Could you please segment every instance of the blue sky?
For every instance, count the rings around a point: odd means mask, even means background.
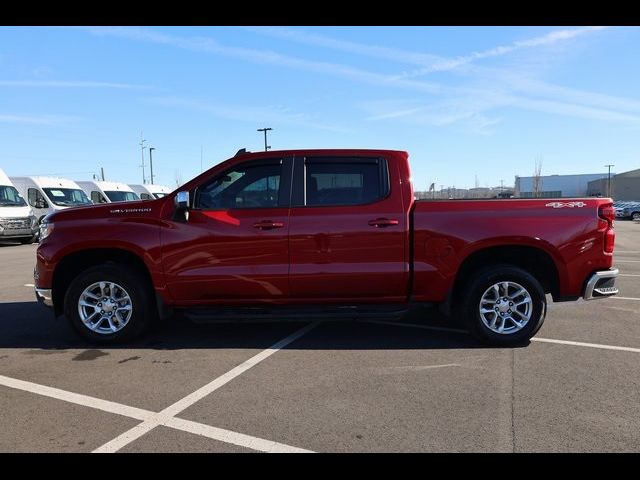
[[[177,178],[186,181],[200,172],[202,147],[205,169],[233,155],[242,146],[254,152],[263,149],[263,138],[256,128],[273,127],[268,140],[274,149],[303,148],[390,148],[410,151],[415,189],[424,190],[431,184],[466,188],[480,186],[513,185],[514,175],[531,176],[537,159],[542,161],[542,174],[606,173],[605,164],[615,164],[615,173],[640,168],[640,27],[58,27],[1,27],[0,32],[0,167],[10,175],[58,174],[73,179],[89,179],[104,166],[106,179],[141,184],[140,130],[153,150],[155,182],[175,187]]]

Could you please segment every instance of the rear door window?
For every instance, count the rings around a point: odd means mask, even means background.
[[[349,158],[330,157],[326,158],[306,158],[305,163],[305,206],[346,206],[372,203],[386,197],[388,193],[388,177],[386,161],[376,158]]]

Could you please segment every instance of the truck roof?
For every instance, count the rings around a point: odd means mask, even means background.
[[[245,152],[239,151],[234,158],[237,157],[249,158],[254,157],[263,157],[271,154],[279,156],[312,155],[373,155],[396,154],[401,154],[408,155],[408,152],[400,150],[382,149],[358,149],[350,148],[348,149],[303,149],[281,150],[271,150],[268,152],[261,151],[257,152]]]
[[[80,186],[95,186],[104,191],[121,191],[134,192],[127,184],[119,182],[101,181],[96,181],[93,180],[89,181],[75,181]]]
[[[64,178],[59,177],[39,176],[23,176],[21,177],[11,177],[11,180],[18,182],[30,182],[37,185],[42,188],[59,188],[80,189],[79,185],[75,182],[71,180]]]
[[[170,188],[162,185],[154,184],[146,184],[142,185],[138,184],[128,184],[136,193],[143,192],[147,192],[152,194],[155,193],[171,193],[172,191]]]

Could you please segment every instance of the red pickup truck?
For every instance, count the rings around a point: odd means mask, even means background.
[[[615,279],[619,271],[612,268],[615,233],[611,198],[456,200],[417,201],[414,197],[407,152],[384,150],[299,150],[247,153],[241,150],[236,156],[204,172],[173,193],[157,200],[90,206],[57,212],[44,219],[34,275],[36,297],[58,315],[65,314],[76,331],[87,340],[104,343],[129,340],[141,333],[155,319],[179,310],[195,321],[272,318],[399,317],[411,309],[436,304],[464,321],[472,333],[486,343],[511,346],[525,343],[540,329],[546,314],[546,293],[556,301],[602,298],[616,294]]]

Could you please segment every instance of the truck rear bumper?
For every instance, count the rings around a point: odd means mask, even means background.
[[[592,274],[585,288],[583,296],[584,300],[590,300],[609,297],[617,294],[619,290],[615,286],[615,280],[619,273],[618,268],[612,268],[610,269],[596,272]]]

